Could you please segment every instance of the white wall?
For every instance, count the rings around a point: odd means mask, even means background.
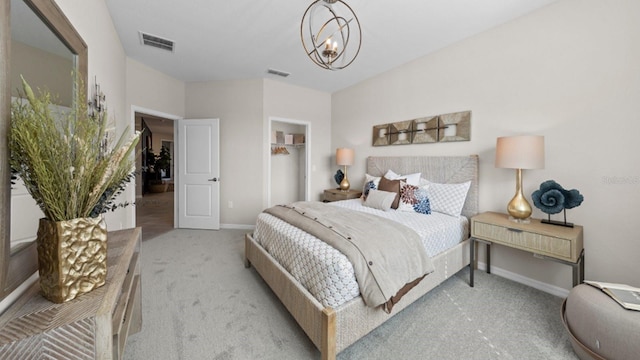
[[[364,176],[366,155],[480,155],[480,209],[505,212],[506,205],[515,192],[515,172],[494,167],[496,137],[517,134],[538,134],[546,136],[546,169],[524,171],[524,189],[528,199],[544,180],[553,179],[565,187],[578,189],[585,197],[582,206],[567,211],[568,221],[584,225],[586,278],[640,286],[637,267],[640,244],[634,222],[637,205],[640,201],[640,168],[638,164],[640,123],[637,119],[640,109],[640,2],[633,0],[604,1],[598,0],[565,0],[344,90],[332,95],[332,146],[354,146],[357,164],[348,170],[353,186],[361,186]],[[472,140],[468,142],[371,147],[371,128],[375,125],[464,110],[472,110]],[[568,290],[571,285],[571,267],[534,258],[528,253],[494,246],[491,265]],[[547,216],[535,208],[534,217]]]

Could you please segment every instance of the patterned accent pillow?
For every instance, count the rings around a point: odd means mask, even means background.
[[[456,184],[442,184],[430,182],[428,186],[428,196],[430,200],[431,210],[452,216],[459,217],[463,208],[471,182],[467,180],[467,182]]]
[[[421,187],[409,184],[401,180],[400,187],[400,200],[398,208],[399,211],[416,212],[423,214],[431,214],[431,208],[430,201],[428,197],[428,186],[423,186]]]
[[[370,190],[377,190],[380,179],[380,177],[375,177],[368,174],[365,174],[365,182],[363,188],[363,192],[362,199],[365,201]]]

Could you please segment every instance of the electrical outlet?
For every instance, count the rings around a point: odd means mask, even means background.
[[[228,208],[231,208],[229,209],[233,208],[233,202],[232,201],[228,201]]]

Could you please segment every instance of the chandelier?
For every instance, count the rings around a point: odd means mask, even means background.
[[[315,0],[306,10],[301,21],[300,33],[303,46],[308,56],[316,65],[329,70],[337,70],[345,68],[353,62],[359,53],[361,45],[361,30],[359,20],[351,8],[343,0]]]

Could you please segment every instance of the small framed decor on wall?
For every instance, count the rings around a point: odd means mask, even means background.
[[[380,146],[389,145],[389,124],[385,124],[383,125],[377,125],[373,127],[373,138],[372,145],[375,146]]]
[[[431,143],[438,142],[439,138],[439,131],[441,124],[440,120],[438,116],[429,117],[421,118],[414,120],[414,129],[412,143]]]
[[[411,142],[413,121],[409,120],[411,121],[406,121],[389,124],[389,128],[390,142],[393,145],[410,144]]]
[[[464,112],[460,112],[441,115],[439,117],[444,129],[443,133],[439,141],[443,142],[454,141],[470,141],[470,122],[471,114],[469,110]]]

